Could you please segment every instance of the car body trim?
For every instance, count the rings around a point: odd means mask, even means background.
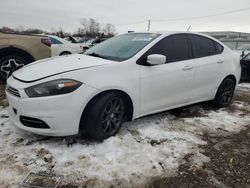
[[[104,66],[102,65],[97,65],[95,66],[87,67],[75,69],[70,70],[61,72],[47,76],[37,79],[28,81],[27,80],[23,80],[18,78],[13,75],[13,78],[21,82],[27,83],[31,83],[42,80],[43,79],[58,75],[69,72],[80,70],[91,68],[95,67]]]

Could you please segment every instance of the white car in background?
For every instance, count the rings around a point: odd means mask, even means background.
[[[7,81],[6,93],[9,104],[9,113],[10,119],[18,128],[41,135],[59,136],[72,135],[81,133],[95,139],[100,140],[107,138],[116,134],[121,127],[123,122],[151,114],[200,102],[213,100],[214,104],[219,107],[225,107],[231,103],[235,88],[240,79],[241,69],[239,56],[219,41],[206,35],[186,32],[169,32],[165,33],[130,33],[114,37],[89,49],[83,54],[79,54],[42,60],[41,63],[33,63],[15,72]]]
[[[50,35],[48,36],[51,41],[51,56],[57,56],[73,54],[78,53],[82,53],[84,51],[81,45],[82,44],[76,43],[72,43],[66,40],[56,36]]]

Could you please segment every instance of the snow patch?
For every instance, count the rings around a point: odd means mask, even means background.
[[[173,175],[183,161],[183,157],[187,154],[192,154],[192,161],[193,165],[200,166],[205,162],[209,162],[209,158],[203,155],[199,146],[207,143],[201,139],[204,132],[217,134],[218,130],[223,134],[229,134],[238,132],[250,124],[250,116],[242,114],[241,108],[248,106],[246,103],[237,101],[234,111],[226,109],[215,110],[213,109],[204,109],[199,106],[195,106],[184,109],[184,113],[192,115],[184,116],[173,115],[167,112],[156,115],[143,118],[125,124],[117,135],[108,139],[101,143],[92,142],[76,138],[77,143],[68,148],[65,142],[65,138],[49,138],[27,133],[16,129],[7,119],[8,114],[6,108],[0,110],[0,185],[6,185],[6,187],[17,186],[25,175],[30,171],[51,171],[65,176],[64,183],[73,183],[76,185],[80,185],[91,180],[95,182],[91,187],[98,187],[99,184],[109,186],[115,181],[136,185],[142,184],[148,181],[151,177]],[[239,89],[246,86],[241,84]]]

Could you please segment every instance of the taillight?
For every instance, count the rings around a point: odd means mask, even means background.
[[[47,39],[41,39],[41,42],[50,47],[51,47],[51,41],[48,37]]]

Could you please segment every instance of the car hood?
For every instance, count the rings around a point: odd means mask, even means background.
[[[55,57],[42,60],[34,62],[24,67],[13,73],[14,78],[24,82],[32,82],[36,81],[55,75],[62,73],[81,69],[85,69],[98,66],[103,66],[111,63],[114,61],[111,61],[95,57],[79,54],[73,54],[75,55],[61,56]]]

